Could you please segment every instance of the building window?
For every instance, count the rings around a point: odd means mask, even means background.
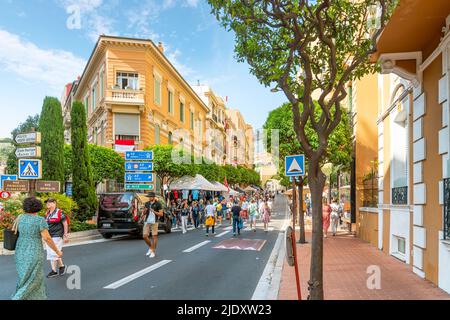
[[[100,88],[99,86],[100,94],[100,98],[104,98],[104,72],[101,72],[100,75]]]
[[[154,77],[154,100],[155,104],[160,105],[161,105],[161,80],[159,77],[155,76]]]
[[[114,113],[114,127],[116,140],[139,140],[140,119],[139,114],[130,114]],[[116,138],[120,136],[120,139]]]
[[[173,104],[173,92],[170,90],[168,90],[168,112],[169,114],[173,114],[174,113]]]
[[[96,98],[97,98],[96,91],[97,84],[95,84],[92,90],[92,110],[93,112],[96,108],[96,101],[97,103]]]
[[[103,147],[105,144],[105,130],[103,122],[102,123],[101,128],[101,132],[100,134],[101,138],[101,142],[100,142]]]
[[[169,132],[168,135],[168,141],[169,145],[172,145],[173,143],[173,136],[172,132]]]
[[[116,76],[116,85],[117,85],[119,89],[133,90],[137,90],[139,89],[138,82],[138,74],[134,73],[118,72]]]
[[[180,102],[180,121],[183,122],[185,121],[184,107],[184,103],[182,102]]]
[[[392,190],[392,204],[408,204],[408,136],[407,113],[407,102],[402,102],[400,107],[391,114],[393,120],[391,128],[391,150],[392,158],[391,162]]]
[[[84,105],[85,103],[85,108],[86,116],[88,116],[89,112],[89,97],[87,96],[86,95],[85,100]]]
[[[194,128],[194,114],[191,110],[190,112],[190,129],[193,130]]]
[[[160,144],[160,126],[157,124],[155,124],[155,144],[158,144],[156,145]]]

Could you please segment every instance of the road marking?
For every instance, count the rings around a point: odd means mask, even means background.
[[[63,248],[75,246],[85,245],[90,244],[101,243],[105,242],[116,241],[127,237],[129,236],[123,235],[125,236],[121,236],[110,239],[105,239],[89,240],[81,242],[70,243],[68,244],[63,244]]]
[[[163,260],[149,267],[144,269],[124,278],[113,283],[103,288],[106,289],[116,289],[136,279],[165,265],[171,262],[173,260]]]
[[[210,240],[206,240],[202,242],[189,248],[185,250],[182,251],[185,253],[189,253],[207,244],[211,242]]]
[[[215,236],[216,237],[221,237],[226,234],[230,232],[230,230],[226,231],[225,231]]]

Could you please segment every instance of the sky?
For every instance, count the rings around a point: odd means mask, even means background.
[[[72,81],[81,74],[100,34],[144,38],[163,42],[166,56],[189,83],[210,85],[215,93],[228,99],[228,107],[240,109],[247,123],[259,129],[265,121],[269,111],[280,105],[287,100],[281,92],[273,93],[261,84],[250,72],[249,66],[245,63],[238,63],[235,58],[234,49],[234,34],[225,30],[210,12],[210,7],[206,0],[0,0],[0,137],[9,137],[12,130],[29,116],[40,112],[44,96],[55,96],[60,99],[65,84]]]

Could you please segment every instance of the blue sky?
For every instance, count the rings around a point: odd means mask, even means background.
[[[81,74],[94,46],[99,34],[126,36],[152,39],[155,43],[163,41],[167,56],[185,78],[192,84],[200,83],[210,85],[218,95],[228,96],[228,107],[240,109],[247,122],[258,128],[262,126],[269,112],[287,100],[282,93],[271,93],[270,89],[263,86],[250,74],[248,65],[244,63],[237,63],[234,57],[234,35],[225,31],[210,13],[210,7],[205,0],[0,0],[0,69],[2,73],[0,80],[0,137],[7,137],[14,128],[29,115],[39,113],[45,95],[60,97],[65,83],[70,82]]]

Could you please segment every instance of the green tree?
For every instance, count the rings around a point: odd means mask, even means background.
[[[62,187],[64,184],[64,131],[61,105],[57,98],[51,97],[45,97],[39,121],[39,125],[38,128],[41,133],[42,169],[42,175],[44,180],[60,181]]]
[[[12,144],[16,147],[18,147],[14,140],[17,134],[30,132],[33,130],[37,131],[39,123],[39,113],[33,116],[29,116],[24,122],[19,124],[11,133],[12,140]],[[12,149],[8,155],[7,162],[7,170],[8,174],[18,174],[18,160],[15,154],[15,149]],[[25,146],[27,145],[22,145]]]
[[[256,76],[261,83],[267,87],[275,85],[273,89],[283,91],[292,107],[295,135],[303,150],[308,161],[308,182],[311,189],[313,203],[321,203],[326,177],[321,170],[321,163],[327,152],[330,135],[340,123],[342,114],[341,104],[347,94],[345,85],[349,82],[377,70],[377,65],[371,64],[369,56],[376,51],[376,42],[397,3],[397,0],[363,0],[359,1],[347,0],[296,1],[262,0],[208,0],[212,8],[212,12],[225,28],[234,31],[236,41],[235,50],[238,61],[247,62],[250,66],[251,73]],[[323,245],[322,214],[320,206],[316,205],[313,209],[313,219],[311,267],[309,286],[310,299],[323,299]],[[319,140],[316,148],[306,133],[306,127],[309,122]],[[318,92],[319,97],[316,105],[312,98],[313,92]],[[321,110],[320,118],[316,117],[315,110],[318,106]]]
[[[72,149],[72,160],[74,165],[72,169],[73,191],[73,197],[78,205],[78,207],[75,218],[80,221],[84,221],[95,215],[97,207],[97,199],[93,179],[92,170],[87,141],[87,134],[86,117],[84,105],[81,102],[77,101],[73,103],[71,114],[71,127]]]
[[[120,155],[113,150],[105,147],[89,144],[88,149],[93,175],[93,181],[96,186],[100,183],[107,179],[113,179],[119,182],[123,182],[125,172],[124,165],[125,161]],[[72,149],[70,145],[65,145],[64,151],[65,157],[64,165],[65,175],[65,179],[68,180],[71,178],[73,168],[72,167]]]

